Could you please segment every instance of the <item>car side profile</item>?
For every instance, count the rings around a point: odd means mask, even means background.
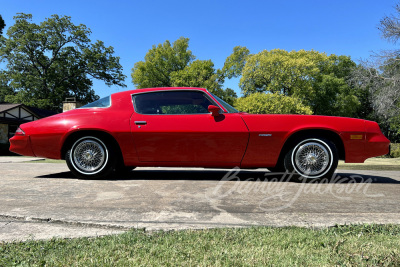
[[[389,141],[382,133],[376,122],[351,118],[309,115],[260,114],[249,114],[238,111],[213,94],[202,88],[150,88],[120,92],[101,99],[80,108],[28,123],[22,124],[10,141],[10,151],[23,155],[56,159],[65,159],[71,172],[79,178],[104,178],[116,171],[130,170],[135,167],[144,166],[230,168],[266,168],[277,172],[289,171],[306,178],[312,179],[332,176],[340,159],[353,163],[362,163],[368,158],[388,154]]]

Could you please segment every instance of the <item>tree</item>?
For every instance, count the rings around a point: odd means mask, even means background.
[[[113,47],[106,47],[101,40],[93,44],[89,38],[91,31],[84,25],[75,25],[71,22],[71,18],[67,16],[62,17],[54,15],[39,24],[32,23],[32,15],[20,13],[14,17],[15,24],[9,28],[7,32],[8,38],[2,37],[0,41],[0,59],[7,62],[7,68],[4,74],[8,81],[7,85],[14,92],[5,96],[5,100],[9,102],[16,102],[47,109],[58,110],[66,97],[74,97],[83,102],[89,102],[99,99],[92,88],[92,79],[98,79],[104,81],[108,86],[115,85],[125,87],[124,80],[126,76],[122,74],[122,67],[119,62],[119,57],[115,57]]]
[[[361,92],[363,92],[364,101],[367,108],[365,114],[367,117],[378,121],[383,131],[392,142],[400,140],[400,49],[395,49],[378,52],[374,54],[370,59],[362,61],[360,65],[352,72],[352,83],[359,87]],[[378,28],[381,32],[383,38],[392,43],[397,44],[400,37],[400,4],[395,7],[395,14],[384,16],[380,22]]]
[[[3,34],[3,30],[6,25],[1,15],[0,16],[0,35],[2,35]]]
[[[172,44],[168,40],[157,46],[154,45],[148,52],[145,57],[145,61],[140,61],[135,64],[131,75],[133,84],[138,88],[165,87],[172,87],[171,74],[177,71],[182,71],[189,63],[195,59],[195,57],[189,49],[188,51],[189,39],[181,37]]]
[[[237,46],[233,48],[233,53],[227,58],[225,62],[222,70],[225,76],[230,79],[234,77],[239,77],[242,73],[242,71],[245,65],[246,61],[250,54],[250,51],[245,47]]]
[[[366,108],[361,105],[360,98],[360,93],[357,87],[356,87],[349,82],[352,70],[357,66],[348,56],[342,56],[330,55],[321,62],[322,64],[318,66],[320,72],[319,72],[313,85],[313,89],[316,93],[310,103],[315,114],[332,115],[354,117],[360,110]]]
[[[234,101],[237,97],[236,93],[231,89],[223,89],[222,84],[223,80],[221,80],[217,70],[214,67],[214,65],[211,60],[195,60],[188,65],[182,70],[171,73],[171,85],[175,87],[198,87],[205,88],[214,94],[220,97],[229,104],[233,104]]]
[[[288,96],[294,96],[306,105],[310,106],[315,114],[333,115],[352,116],[357,110],[360,104],[352,87],[348,86],[347,79],[348,75],[355,64],[349,57],[332,55],[328,56],[326,54],[315,51],[307,51],[303,50],[290,52],[280,49],[276,49],[269,51],[265,50],[256,54],[250,54],[246,48],[240,47],[235,47],[232,55],[227,58],[224,67],[224,72],[227,77],[241,77],[239,86],[245,96],[258,92],[279,93]]]
[[[234,105],[238,110],[254,114],[312,114],[311,108],[301,103],[301,101],[295,97],[286,96],[279,93],[262,93],[258,92],[250,95],[246,97],[239,98],[236,100]]]
[[[221,89],[221,85],[219,81],[218,82],[218,77],[214,68],[214,65],[211,60],[197,60],[192,62],[183,69],[171,73],[170,75],[171,85],[175,87],[182,87],[186,86],[191,87],[204,87],[213,92],[215,92]]]
[[[399,62],[395,59],[391,59],[381,62],[382,58],[376,61],[364,61],[352,72],[352,82],[358,86],[363,98],[358,97],[363,100],[364,111],[361,115],[368,119],[378,121],[382,130],[385,134],[392,142],[400,140],[400,88],[398,84],[400,81]]]
[[[220,97],[231,105],[237,96],[235,92],[231,89],[223,89],[224,76],[220,70],[214,68],[214,63],[210,60],[193,60],[196,58],[189,49],[189,39],[181,37],[172,44],[168,40],[161,44],[152,47],[145,56],[145,60],[137,62],[132,69],[132,81],[137,88],[166,87],[200,87],[205,88]]]
[[[7,76],[4,71],[0,71],[0,102],[5,102],[5,97],[13,93],[13,90],[8,86],[9,82]]]

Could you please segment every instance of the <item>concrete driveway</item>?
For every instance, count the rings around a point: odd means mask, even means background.
[[[331,226],[337,224],[364,223],[400,223],[400,171],[337,171],[337,176],[333,182],[321,181],[317,183],[291,179],[287,176],[269,172],[265,169],[249,170],[194,169],[182,168],[138,168],[127,175],[110,180],[81,180],[74,177],[68,170],[65,164],[49,163],[25,163],[0,160],[0,240],[4,241],[66,237],[95,236],[118,233],[131,228],[144,228],[148,230],[193,229],[214,227],[281,226],[291,225],[312,227]]]

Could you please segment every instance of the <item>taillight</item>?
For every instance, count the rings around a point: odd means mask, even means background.
[[[25,133],[22,129],[18,127],[18,128],[15,133],[16,136],[24,136],[25,134]]]

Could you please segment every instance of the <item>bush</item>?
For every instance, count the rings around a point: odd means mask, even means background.
[[[239,98],[235,101],[234,105],[239,111],[246,112],[254,114],[312,114],[312,111],[310,107],[302,104],[301,100],[295,97],[286,96],[278,93],[255,93],[245,97]]]
[[[391,146],[390,149],[390,157],[395,158],[396,158],[400,157],[400,143],[391,143],[390,146]]]

